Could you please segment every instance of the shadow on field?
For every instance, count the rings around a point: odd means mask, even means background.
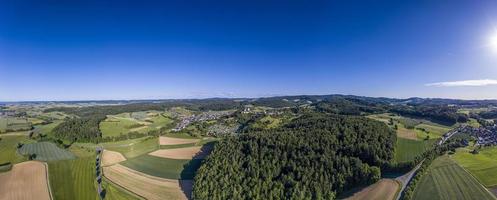
[[[203,145],[200,151],[194,156],[192,160],[191,160],[183,166],[183,169],[180,175],[180,181],[179,179],[181,189],[188,199],[191,199],[191,196],[193,184],[193,179],[197,170],[198,170],[202,163],[204,158],[211,152],[216,142],[214,141],[215,142],[210,142]]]

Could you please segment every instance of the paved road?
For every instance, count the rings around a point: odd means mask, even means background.
[[[411,179],[412,179],[416,172],[420,167],[424,161],[423,159],[421,162],[410,171],[407,173],[399,177],[398,177],[394,179],[398,181],[401,183],[401,187],[400,191],[397,196],[396,199],[399,200],[402,195],[402,194],[407,186],[407,185]]]

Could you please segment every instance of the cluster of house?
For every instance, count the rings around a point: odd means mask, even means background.
[[[461,132],[464,133],[468,134],[476,139],[476,145],[487,146],[493,145],[497,145],[497,125],[492,125],[494,126],[481,126],[477,128],[476,127],[466,126],[461,128]]]
[[[193,115],[183,117],[176,127],[171,130],[175,131],[179,131],[185,128],[190,124],[196,122],[197,122],[220,119],[218,118],[226,116],[233,114],[234,111],[209,111],[197,115],[193,114]]]

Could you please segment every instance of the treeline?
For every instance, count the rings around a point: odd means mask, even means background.
[[[67,119],[62,123],[56,126],[52,131],[55,137],[73,142],[77,141],[82,142],[97,142],[100,137],[101,137],[101,133],[99,129],[99,123],[105,119],[105,115],[101,116],[96,115],[92,117],[88,117]]]
[[[484,111],[479,113],[479,117],[480,116],[485,119],[497,119],[497,109],[493,109],[495,110]]]
[[[318,111],[329,113],[348,115],[361,115],[364,113],[376,113],[387,112],[388,108],[387,104],[379,102],[363,100],[363,99],[354,98],[336,97],[332,97],[332,98],[318,102],[313,104]]]
[[[467,115],[463,113],[457,113],[458,108],[444,105],[425,105],[413,106],[399,105],[397,106],[393,106],[390,110],[391,112],[396,113],[400,115],[410,116],[429,119],[445,124],[452,125],[459,122],[462,123],[466,122],[469,120]]]
[[[292,121],[283,127],[269,131],[264,131],[244,133],[237,137],[230,137],[218,143],[213,151],[198,171],[194,181],[193,199],[333,199],[345,189],[373,183],[380,179],[381,173],[379,166],[393,158],[396,139],[395,133],[382,123],[361,117],[331,115],[314,113],[305,115]]]

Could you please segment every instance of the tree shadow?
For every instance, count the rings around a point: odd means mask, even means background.
[[[188,199],[191,199],[191,196],[193,184],[193,179],[196,173],[196,172],[200,167],[203,162],[203,160],[213,149],[216,142],[217,141],[213,141],[205,144],[202,146],[199,152],[195,154],[191,160],[183,166],[183,169],[180,175],[180,179],[179,181],[180,187],[183,192]]]

